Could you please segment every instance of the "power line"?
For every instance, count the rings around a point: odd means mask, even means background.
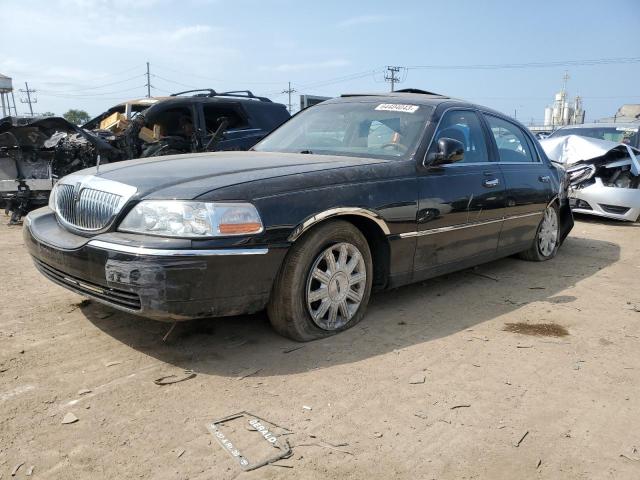
[[[151,74],[152,77],[160,79],[167,82],[182,86],[183,87],[191,88],[196,89],[200,87],[198,87],[193,85],[187,84],[167,78],[164,77],[156,74]]]
[[[415,65],[405,67],[408,69],[458,70],[473,69],[481,70],[504,69],[539,68],[558,67],[583,66],[620,64],[629,64],[640,63],[640,57],[616,57],[614,58],[588,59],[586,60],[571,60],[544,62],[514,63],[498,64],[479,64],[457,65]]]
[[[171,95],[173,94],[173,92],[157,87],[154,86],[153,89],[166,94]]]
[[[140,85],[130,88],[115,91],[94,93],[88,94],[79,94],[67,93],[55,91],[43,90],[39,90],[40,94],[46,96],[50,96],[64,98],[99,98],[105,95],[111,95],[144,89],[146,87],[146,83],[145,85]]]
[[[310,84],[299,84],[298,83],[299,87],[308,88],[316,88],[330,85],[354,80],[374,75],[383,71],[382,69],[378,69],[374,70],[369,70],[348,75],[333,78],[321,81],[309,83]]]
[[[124,79],[100,85],[88,87],[72,89],[73,90],[46,90],[50,92],[63,93],[69,93],[73,94],[73,93],[86,91],[91,90],[97,90],[106,87],[124,83],[137,79],[146,75],[138,75]]]

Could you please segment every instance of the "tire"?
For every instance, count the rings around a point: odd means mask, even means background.
[[[554,203],[545,209],[542,219],[537,229],[533,243],[529,249],[520,253],[520,258],[529,261],[535,261],[539,262],[549,260],[555,257],[560,245],[560,217],[557,205]]]
[[[373,270],[370,248],[362,233],[348,221],[332,220],[318,226],[308,232],[292,246],[275,280],[267,311],[272,326],[279,334],[294,340],[304,342],[331,336],[355,325],[364,317],[372,288]],[[328,251],[334,259],[333,267],[329,263]]]

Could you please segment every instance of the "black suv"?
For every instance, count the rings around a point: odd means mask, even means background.
[[[12,217],[11,222],[15,223],[33,206],[46,204],[51,187],[57,178],[97,164],[98,158],[104,163],[136,158],[220,150],[247,150],[290,117],[284,105],[256,96],[250,91],[217,92],[210,89],[179,92],[169,97],[156,97],[133,100],[116,105],[81,127],[76,126],[59,117],[19,119],[11,116],[0,120],[0,203]]]
[[[211,89],[185,91],[173,94],[169,97],[157,97],[150,99],[141,99],[116,105],[85,124],[82,128],[91,131],[122,151],[128,159],[134,158],[218,150],[247,150],[273,130],[289,119],[290,115],[283,104],[275,103],[265,97],[256,96],[250,91],[217,92]],[[116,123],[119,116],[124,116],[126,127],[115,131],[103,128],[103,122],[112,117]],[[143,128],[148,130],[148,137],[139,135]]]
[[[347,329],[363,318],[372,288],[395,287],[517,253],[529,261],[551,260],[573,225],[564,174],[550,163],[534,137],[520,123],[487,108],[427,92],[410,90],[383,95],[349,95],[328,101],[301,112],[247,152],[223,152],[130,161],[85,170],[59,180],[51,196],[50,206],[30,213],[24,227],[25,242],[39,271],[55,283],[124,311],[165,321],[243,314],[266,309],[277,331],[296,340],[311,340]]]

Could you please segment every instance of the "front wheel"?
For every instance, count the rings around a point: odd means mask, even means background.
[[[538,227],[534,241],[530,248],[520,254],[521,258],[531,261],[546,261],[556,256],[560,243],[560,225],[557,205],[553,204],[545,209],[542,219]]]
[[[268,315],[275,330],[285,336],[298,341],[308,341],[328,336],[352,327],[363,318],[370,296],[373,273],[371,254],[367,241],[359,230],[347,221],[335,220],[319,226],[310,232],[292,247],[276,279],[268,307]]]

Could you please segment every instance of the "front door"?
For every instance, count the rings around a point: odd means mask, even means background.
[[[417,241],[415,261],[415,278],[427,277],[445,270],[449,270],[462,263],[477,263],[495,254],[504,211],[505,197],[504,179],[496,162],[491,161],[488,152],[486,131],[477,112],[470,110],[456,109],[445,112],[435,133],[428,153],[437,151],[439,138],[451,138],[464,144],[464,159],[459,162],[425,168],[419,176],[419,210],[417,220]]]

